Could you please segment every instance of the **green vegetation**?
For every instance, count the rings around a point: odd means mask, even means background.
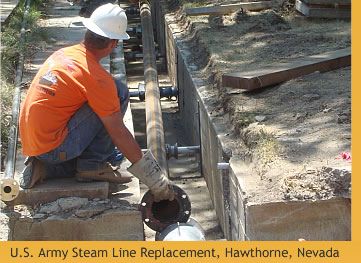
[[[239,112],[238,115],[238,124],[240,128],[244,128],[248,127],[251,123],[255,122],[255,118],[254,120],[255,115],[254,113],[244,112]]]
[[[1,91],[0,95],[1,107],[1,155],[4,156],[7,147],[12,110],[12,104],[14,88],[14,83],[18,61],[21,52],[20,41],[20,33],[22,25],[26,0],[21,0],[18,6],[14,11],[9,20],[8,24],[2,28],[1,41]],[[25,61],[28,61],[34,53],[36,49],[33,47],[38,46],[39,41],[46,41],[49,37],[46,31],[38,25],[38,21],[43,15],[41,10],[49,0],[32,0],[27,20],[25,52]]]
[[[238,121],[237,125],[239,128],[240,136],[244,144],[248,149],[252,151],[254,156],[259,162],[261,167],[264,167],[270,164],[278,157],[282,155],[283,149],[281,145],[272,132],[266,130],[264,125],[251,124],[256,122],[255,117],[258,114],[251,112],[238,112]]]
[[[1,56],[1,78],[11,83],[13,81],[15,74],[20,51],[20,33],[22,25],[25,8],[25,0],[22,0],[18,7],[14,11],[9,22],[4,29],[2,33],[1,42],[2,49]],[[39,41],[49,39],[46,31],[38,26],[37,22],[42,16],[40,9],[48,0],[32,0],[32,2],[27,21],[25,52],[26,58],[29,59],[33,53],[34,47]]]

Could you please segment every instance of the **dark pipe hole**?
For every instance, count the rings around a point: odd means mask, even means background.
[[[175,198],[173,201],[165,200],[163,200],[159,202],[153,202],[151,210],[154,218],[159,221],[162,222],[176,221],[180,212],[180,206],[177,200]]]
[[[6,193],[10,193],[11,191],[11,187],[9,186],[5,186],[4,189],[5,194]]]

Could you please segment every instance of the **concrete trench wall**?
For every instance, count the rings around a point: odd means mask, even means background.
[[[227,240],[296,240],[301,237],[310,240],[351,240],[351,201],[346,198],[340,198],[322,201],[276,202],[256,204],[248,202],[246,198],[247,186],[253,179],[243,161],[231,156],[230,142],[226,133],[232,128],[227,125],[227,116],[218,117],[211,115],[212,107],[207,101],[207,88],[197,72],[197,66],[186,63],[186,58],[192,55],[191,51],[182,42],[181,31],[177,29],[175,18],[171,15],[161,15],[159,1],[152,1],[152,8],[157,12],[154,23],[157,31],[158,42],[164,43],[158,46],[166,49],[161,51],[166,52],[168,73],[173,84],[179,88],[179,105],[182,122],[190,142],[195,145],[199,143],[199,117],[201,129],[202,170],[219,220],[220,225]],[[230,170],[217,170],[217,163],[230,161]]]

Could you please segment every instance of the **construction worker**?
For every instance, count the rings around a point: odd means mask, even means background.
[[[112,159],[116,153],[115,145],[132,164],[127,170],[138,178],[150,188],[156,201],[175,198],[172,185],[159,166],[152,153],[148,151],[143,155],[139,146],[123,122],[123,116],[126,110],[129,98],[128,89],[124,83],[114,80],[110,74],[99,64],[100,59],[109,55],[116,46],[119,40],[130,39],[126,32],[127,24],[127,18],[123,9],[116,5],[110,3],[98,7],[89,18],[84,19],[83,23],[87,30],[81,43],[60,49],[52,54],[44,63],[34,78],[29,89],[20,113],[20,135],[22,144],[23,154],[29,156],[25,162],[26,166],[20,177],[20,187],[25,188],[31,188],[36,184],[47,178],[75,176],[78,181],[104,180],[116,183],[130,182],[131,178],[114,170],[107,160]]]

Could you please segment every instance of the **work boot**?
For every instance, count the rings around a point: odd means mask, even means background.
[[[75,175],[77,181],[81,182],[102,181],[106,181],[112,183],[123,184],[132,181],[132,175],[131,175],[125,171],[121,173],[118,171],[114,171],[110,164],[106,163],[104,167],[98,170],[84,171],[78,171]]]
[[[24,163],[25,163],[26,167],[25,168],[22,172],[19,179],[19,184],[21,188],[25,189],[29,189],[33,187],[37,184],[42,183],[46,176],[46,171],[45,164],[41,161],[37,159],[34,157],[27,157]]]

